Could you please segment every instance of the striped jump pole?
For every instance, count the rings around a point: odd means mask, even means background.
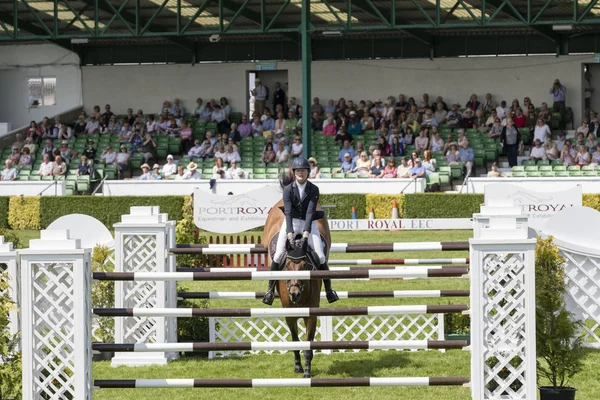
[[[226,273],[237,272],[247,272],[270,271],[269,267],[262,267],[258,268],[254,267],[199,267],[197,268],[189,267],[179,268],[178,267],[177,272],[222,272]],[[362,271],[369,270],[406,270],[407,267],[399,266],[376,266],[367,268],[363,267],[351,267],[347,266],[343,267],[337,266],[329,267],[329,271],[351,271],[358,270]],[[456,267],[456,265],[428,265],[427,268],[434,269],[439,269],[449,267]],[[468,265],[460,265],[458,266],[468,268]]]
[[[468,377],[382,377],[378,378],[300,378],[260,379],[138,379],[116,380],[94,380],[95,388],[198,388],[270,388],[293,387],[367,387],[390,386],[465,386],[471,381]]]
[[[123,317],[309,317],[332,316],[379,315],[402,314],[430,314],[463,312],[469,310],[467,305],[458,304],[454,305],[416,305],[394,306],[343,307],[337,308],[248,308],[216,309],[194,308],[94,308],[93,313],[98,316]]]
[[[337,291],[339,299],[364,298],[430,298],[453,297],[470,297],[470,290],[399,290],[397,291],[367,291],[359,292]],[[177,296],[181,299],[211,299],[234,300],[247,300],[262,299],[266,292],[180,292]],[[326,294],[322,291],[321,298],[326,299]],[[274,296],[279,297],[278,292]]]
[[[466,275],[470,272],[468,267],[426,268],[411,267],[387,270],[378,270],[360,269],[344,271],[269,271],[245,272],[213,272],[208,274],[201,272],[179,272],[165,273],[143,272],[97,272],[92,275],[95,280],[117,281],[204,281],[227,280],[305,280],[328,279],[391,279],[414,278],[453,277]]]
[[[470,262],[469,258],[442,258],[438,259],[342,259],[328,260],[328,264],[330,265],[428,265],[449,264],[454,265],[465,264],[469,264]]]
[[[375,252],[395,252],[418,251],[446,251],[469,250],[469,242],[394,242],[392,243],[360,243],[356,244],[342,243],[332,243],[329,253],[352,253]],[[204,244],[178,244],[176,248],[171,248],[170,252],[174,254],[266,254],[267,250],[265,246],[260,244],[248,245],[226,245]]]
[[[219,351],[293,351],[316,350],[350,350],[354,349],[365,350],[391,350],[398,349],[423,350],[446,349],[461,349],[467,346],[467,341],[461,340],[436,341],[432,340],[377,340],[375,341],[308,341],[286,342],[231,342],[209,343],[202,342],[186,343],[144,343],[140,344],[128,343],[119,344],[115,343],[96,343],[92,344],[92,350],[98,352],[196,352]]]

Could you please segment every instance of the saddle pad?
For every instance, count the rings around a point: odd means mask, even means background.
[[[276,250],[277,240],[280,233],[280,231],[276,233],[275,234],[269,243],[269,255],[271,259],[272,260]],[[323,246],[325,258],[328,259],[328,255],[329,249],[327,245],[326,241],[323,235],[322,234],[320,235]]]

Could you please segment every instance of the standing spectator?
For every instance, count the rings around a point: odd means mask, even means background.
[[[560,79],[555,79],[554,83],[552,87],[549,92],[553,97],[553,112],[559,112],[561,117],[560,125],[563,130],[564,128],[564,120],[566,108],[565,109],[566,91],[566,87],[560,83]]]
[[[548,137],[551,137],[551,133],[550,129],[547,124],[546,125],[542,119],[538,119],[537,124],[534,130],[534,140],[540,140],[541,143],[545,142]]]
[[[273,96],[273,109],[276,109],[277,105],[279,105],[283,108],[285,107],[286,101],[286,94],[285,92],[281,87],[280,81],[275,83],[275,88]],[[266,101],[269,98],[265,98]],[[257,82],[258,81],[256,79],[255,82]],[[268,95],[268,90],[267,92],[267,97]],[[259,83],[261,81],[259,80],[258,80]]]
[[[44,176],[50,176],[52,175],[53,165],[48,154],[44,154],[43,157],[43,161],[38,171],[38,174],[43,177]]]
[[[586,71],[584,78],[584,97],[585,117],[588,118],[591,109],[591,105],[592,93],[596,90],[591,86],[592,74],[588,65]]]
[[[7,159],[5,162],[5,167],[3,171],[1,172],[0,177],[0,181],[14,181],[17,179],[18,175],[18,171],[14,168],[11,160]]]
[[[55,177],[59,176],[63,176],[66,174],[67,170],[67,166],[60,155],[57,155],[53,164],[53,168],[52,175]]]
[[[255,87],[252,91],[252,93],[255,98],[255,111],[258,115],[262,115],[264,111],[265,105],[266,100],[268,100],[269,92],[267,87],[263,85],[260,78],[255,78]]]
[[[474,165],[474,153],[473,148],[469,147],[469,143],[466,139],[462,144],[459,150],[459,159],[464,165],[466,169],[466,174],[470,176]]]
[[[503,144],[505,155],[506,153],[508,160],[510,168],[511,167],[518,165],[517,158],[518,153],[520,144],[522,140],[519,130],[515,127],[512,119],[508,119],[506,125],[503,129],[500,137],[501,143]]]

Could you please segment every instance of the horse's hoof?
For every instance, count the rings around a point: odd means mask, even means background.
[[[311,378],[311,374],[308,372],[306,372],[303,376],[303,378]]]
[[[296,366],[294,370],[295,373],[304,373],[304,369],[302,367],[298,366]]]

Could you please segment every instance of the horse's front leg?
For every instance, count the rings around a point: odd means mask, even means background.
[[[311,342],[314,341],[317,325],[317,317],[310,317],[305,319],[306,333],[307,337],[307,341]],[[313,356],[313,350],[304,350],[305,364],[305,369],[304,378],[311,378],[311,367]]]
[[[286,322],[290,331],[291,336],[293,341],[297,342],[300,340],[298,334],[298,326],[297,324],[298,318],[286,318]],[[295,364],[294,373],[302,373],[304,372],[300,355],[300,351],[295,350],[294,353],[294,358]]]

